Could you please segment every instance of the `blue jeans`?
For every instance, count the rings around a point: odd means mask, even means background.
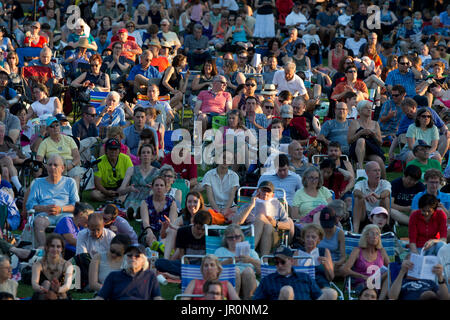
[[[438,242],[433,245],[433,246],[426,250],[425,250],[423,255],[426,256],[437,256],[437,254],[440,248],[445,245],[445,243],[441,241]],[[422,251],[422,248],[418,248],[419,255]]]

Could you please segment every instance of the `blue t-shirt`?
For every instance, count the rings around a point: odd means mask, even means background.
[[[158,281],[154,272],[150,270],[142,271],[133,277],[127,274],[124,270],[112,271],[106,278],[101,289],[97,295],[106,300],[150,300],[161,295]],[[135,283],[128,291],[124,292],[131,282]]]
[[[324,122],[321,128],[320,134],[324,136],[327,140],[339,142],[341,146],[343,153],[347,154],[349,150],[349,146],[347,138],[347,134],[349,129],[350,121],[349,119],[342,123],[334,119],[330,120]]]
[[[76,239],[78,234],[82,229],[78,228],[75,224],[72,217],[63,217],[58,223],[54,231],[55,233],[63,235],[66,234],[72,234]],[[66,240],[65,245],[65,249],[71,251],[75,253],[76,251],[76,247],[72,245],[70,245]]]
[[[404,113],[401,119],[397,132],[397,136],[399,135],[407,132],[409,126],[414,123],[415,119],[413,118],[408,118]],[[428,107],[425,107],[431,114],[435,125],[438,129],[442,128],[445,124],[437,113],[432,109]],[[423,107],[419,107],[422,108],[424,108]]]
[[[0,95],[4,97],[4,98],[8,100],[12,99],[17,96],[17,93],[14,89],[7,87],[2,91],[1,90]],[[7,95],[7,91],[5,90],[8,90],[9,96]]]
[[[129,75],[127,79],[127,81],[134,81],[136,75],[140,74],[149,79],[153,79],[156,78],[160,79],[161,78],[161,74],[156,67],[150,66],[146,70],[142,68],[142,67],[143,66],[140,64],[133,66],[129,73]]]
[[[450,208],[450,194],[438,191],[437,199],[441,202],[448,211]],[[426,189],[425,191],[422,192],[415,195],[412,201],[411,208],[412,211],[417,210],[419,209],[418,204],[419,200],[423,195],[427,193]]]
[[[421,280],[403,279],[400,293],[399,300],[419,300],[422,293],[426,291],[432,291],[437,293],[438,289],[438,285],[434,281],[430,280]]]

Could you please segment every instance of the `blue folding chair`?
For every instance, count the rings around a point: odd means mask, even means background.
[[[186,259],[192,258],[197,259],[202,259],[205,255],[184,255],[181,260],[181,291],[184,292],[191,281],[195,279],[203,279],[199,264],[188,264]],[[231,264],[222,265],[223,269],[219,277],[219,281],[229,281],[234,287],[236,283],[235,259],[232,258],[233,263]],[[218,257],[221,258],[231,258],[229,257]]]
[[[308,256],[295,256],[292,258],[299,260],[305,260],[301,265],[297,265],[293,267],[296,272],[300,272],[308,274],[311,278],[311,279],[315,280],[315,269],[312,257]],[[276,272],[276,265],[268,265],[269,259],[274,259],[274,255],[265,255],[261,257],[261,279],[270,274]]]
[[[217,248],[221,247],[222,237],[223,232],[228,226],[214,225],[205,225],[205,232],[206,250],[206,254],[214,254]],[[255,249],[254,246],[255,242],[254,241],[254,225],[249,225],[245,226],[241,226],[242,231],[243,230],[245,237],[244,241],[248,241],[250,245],[251,249]],[[219,236],[210,235],[210,230],[219,230]]]
[[[19,59],[19,65],[17,66],[21,67],[25,66],[25,61],[26,63],[27,58],[39,58],[42,48],[28,47],[20,47],[22,48],[17,48],[16,51],[17,54]]]

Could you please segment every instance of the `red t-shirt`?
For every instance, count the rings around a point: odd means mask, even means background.
[[[200,106],[200,111],[204,113],[211,113],[211,112],[220,114],[224,114],[226,111],[226,103],[229,102],[232,106],[232,98],[230,93],[226,92],[220,92],[219,94],[215,94],[212,90],[203,90],[198,95],[197,99],[202,101],[201,108]]]
[[[341,172],[334,172],[331,178],[332,179],[325,179],[324,177],[323,185],[329,189],[333,190],[335,194],[335,198],[338,199],[342,196],[342,193],[345,189],[348,183],[345,179]]]
[[[35,43],[31,42],[30,47],[36,47],[43,48],[46,43],[48,43],[47,39],[43,36],[39,36],[39,40],[38,43]],[[24,42],[24,43],[28,43],[29,39],[29,37],[25,37]]]
[[[167,57],[160,56],[158,57],[153,57],[152,61],[151,62],[151,66],[157,67],[159,72],[162,73],[167,69],[170,64],[167,58]]]
[[[428,222],[425,221],[425,218],[421,212],[421,210],[416,210],[412,212],[410,217],[408,229],[409,229],[409,242],[416,244],[417,248],[422,248],[427,241],[431,239],[436,239],[447,238],[447,217],[444,211],[437,209],[433,214]]]
[[[187,164],[183,162],[179,164],[175,164],[172,160],[172,153],[169,153],[164,156],[163,162],[162,160],[162,165],[167,164],[173,167],[176,173],[179,173],[183,179],[189,180],[193,178],[197,178],[198,177],[197,170],[197,166],[194,162],[194,156],[191,155],[190,164]]]

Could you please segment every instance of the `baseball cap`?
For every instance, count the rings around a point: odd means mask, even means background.
[[[413,153],[416,152],[416,151],[418,147],[422,147],[431,148],[431,146],[423,140],[418,140],[414,146],[413,149]]]
[[[125,251],[125,254],[129,252],[134,249],[138,251],[139,253],[144,254],[145,254],[145,247],[143,245],[139,244],[132,244],[128,246]]]
[[[47,127],[51,125],[51,124],[55,122],[59,122],[59,120],[55,117],[50,117],[46,119],[46,125]]]
[[[320,215],[320,223],[323,228],[332,228],[335,226],[336,222],[336,216],[335,212],[332,208],[326,207],[322,209]]]
[[[289,104],[286,104],[282,105],[280,110],[280,114],[282,118],[293,118],[293,110],[292,106],[288,105]]]
[[[120,29],[119,28],[118,33],[128,33],[128,30],[124,28]]]
[[[297,44],[300,44],[306,46],[306,41],[305,43],[304,39],[300,38],[297,40]]]
[[[285,246],[281,246],[277,248],[276,248],[274,252],[274,256],[276,257],[280,256],[283,258],[293,257],[295,251],[294,251],[289,248]]]
[[[58,113],[60,114],[56,114],[55,116],[58,121],[68,121],[68,120],[64,113]]]
[[[266,188],[271,190],[271,192],[274,192],[275,188],[272,182],[268,181],[263,181],[258,187],[259,189]]]
[[[388,211],[383,207],[376,207],[373,209],[372,210],[369,215],[370,216],[378,214],[385,214],[387,216],[389,215]]]
[[[115,138],[111,138],[109,139],[108,139],[105,145],[105,149],[120,149],[120,142]]]

